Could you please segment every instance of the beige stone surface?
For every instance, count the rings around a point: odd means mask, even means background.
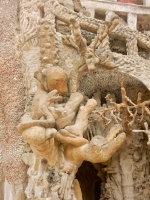
[[[150,31],[138,32],[136,28],[140,15],[150,15],[149,8],[144,6],[130,5],[125,5],[114,2],[106,1],[74,0],[70,1],[52,0],[33,0],[7,1],[1,0],[0,5],[2,9],[0,13],[1,30],[0,39],[1,58],[0,73],[0,182],[2,192],[4,179],[6,179],[4,199],[1,194],[1,200],[87,200],[88,196],[99,199],[125,200],[142,199],[149,200],[149,183],[150,175],[149,165],[150,155],[149,151],[150,101],[150,81],[149,55],[150,47]],[[92,180],[87,187],[79,184],[88,177],[89,171],[80,180],[75,180],[80,167],[84,166],[84,162],[89,163],[94,166],[96,171]],[[91,187],[92,195],[84,195],[90,191],[81,190]],[[125,13],[123,19],[128,15],[128,22],[122,19],[120,12]],[[95,169],[91,168],[93,173]]]
[[[4,199],[5,200],[13,200],[11,189],[11,188],[7,181],[5,181],[5,187],[4,192],[5,190]]]

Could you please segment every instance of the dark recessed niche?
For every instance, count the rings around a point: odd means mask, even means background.
[[[79,181],[82,193],[83,200],[99,200],[100,198],[100,197],[101,179],[97,176],[97,172],[98,172],[94,167],[92,163],[86,161],[85,160],[79,169],[76,175],[76,179]]]

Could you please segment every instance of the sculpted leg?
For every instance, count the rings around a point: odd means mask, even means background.
[[[62,129],[54,135],[54,138],[57,140],[62,142],[63,143],[68,144],[79,147],[80,146],[84,145],[85,144],[89,143],[88,140],[85,139],[85,138],[73,135],[74,134],[70,133],[64,129]]]
[[[66,126],[70,125],[76,114],[76,112],[79,106],[83,100],[83,95],[81,93],[75,92],[76,93],[72,93],[69,99],[64,108],[60,107],[52,108],[54,107],[49,108],[49,109],[55,118],[56,120],[56,124],[58,129],[61,129],[65,127]]]
[[[86,131],[88,123],[88,118],[89,114],[93,111],[97,104],[97,102],[93,99],[89,99],[86,104],[85,106],[81,106],[78,113],[75,124],[74,125],[65,127],[65,131],[66,130],[70,133],[74,135],[82,137],[84,132]]]
[[[80,104],[83,100],[83,95],[81,93],[75,92],[76,93],[72,93],[68,101],[65,106],[65,108],[71,111],[72,112],[76,111],[76,110]]]

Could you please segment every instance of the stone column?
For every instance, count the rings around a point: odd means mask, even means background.
[[[148,6],[150,6],[150,0],[143,0],[143,5]]]
[[[129,13],[128,14],[127,19],[127,23],[130,29],[132,30],[136,30],[137,28],[137,14]]]

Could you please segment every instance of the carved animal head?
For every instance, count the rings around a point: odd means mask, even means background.
[[[92,155],[96,155],[94,161],[94,163],[99,162],[104,162],[110,159],[111,157],[118,149],[125,140],[126,138],[126,134],[123,132],[122,131],[123,129],[121,125],[119,124],[115,124],[110,130],[107,137],[105,138],[102,136],[98,135],[93,137],[91,141],[90,142],[90,146],[92,153]]]

